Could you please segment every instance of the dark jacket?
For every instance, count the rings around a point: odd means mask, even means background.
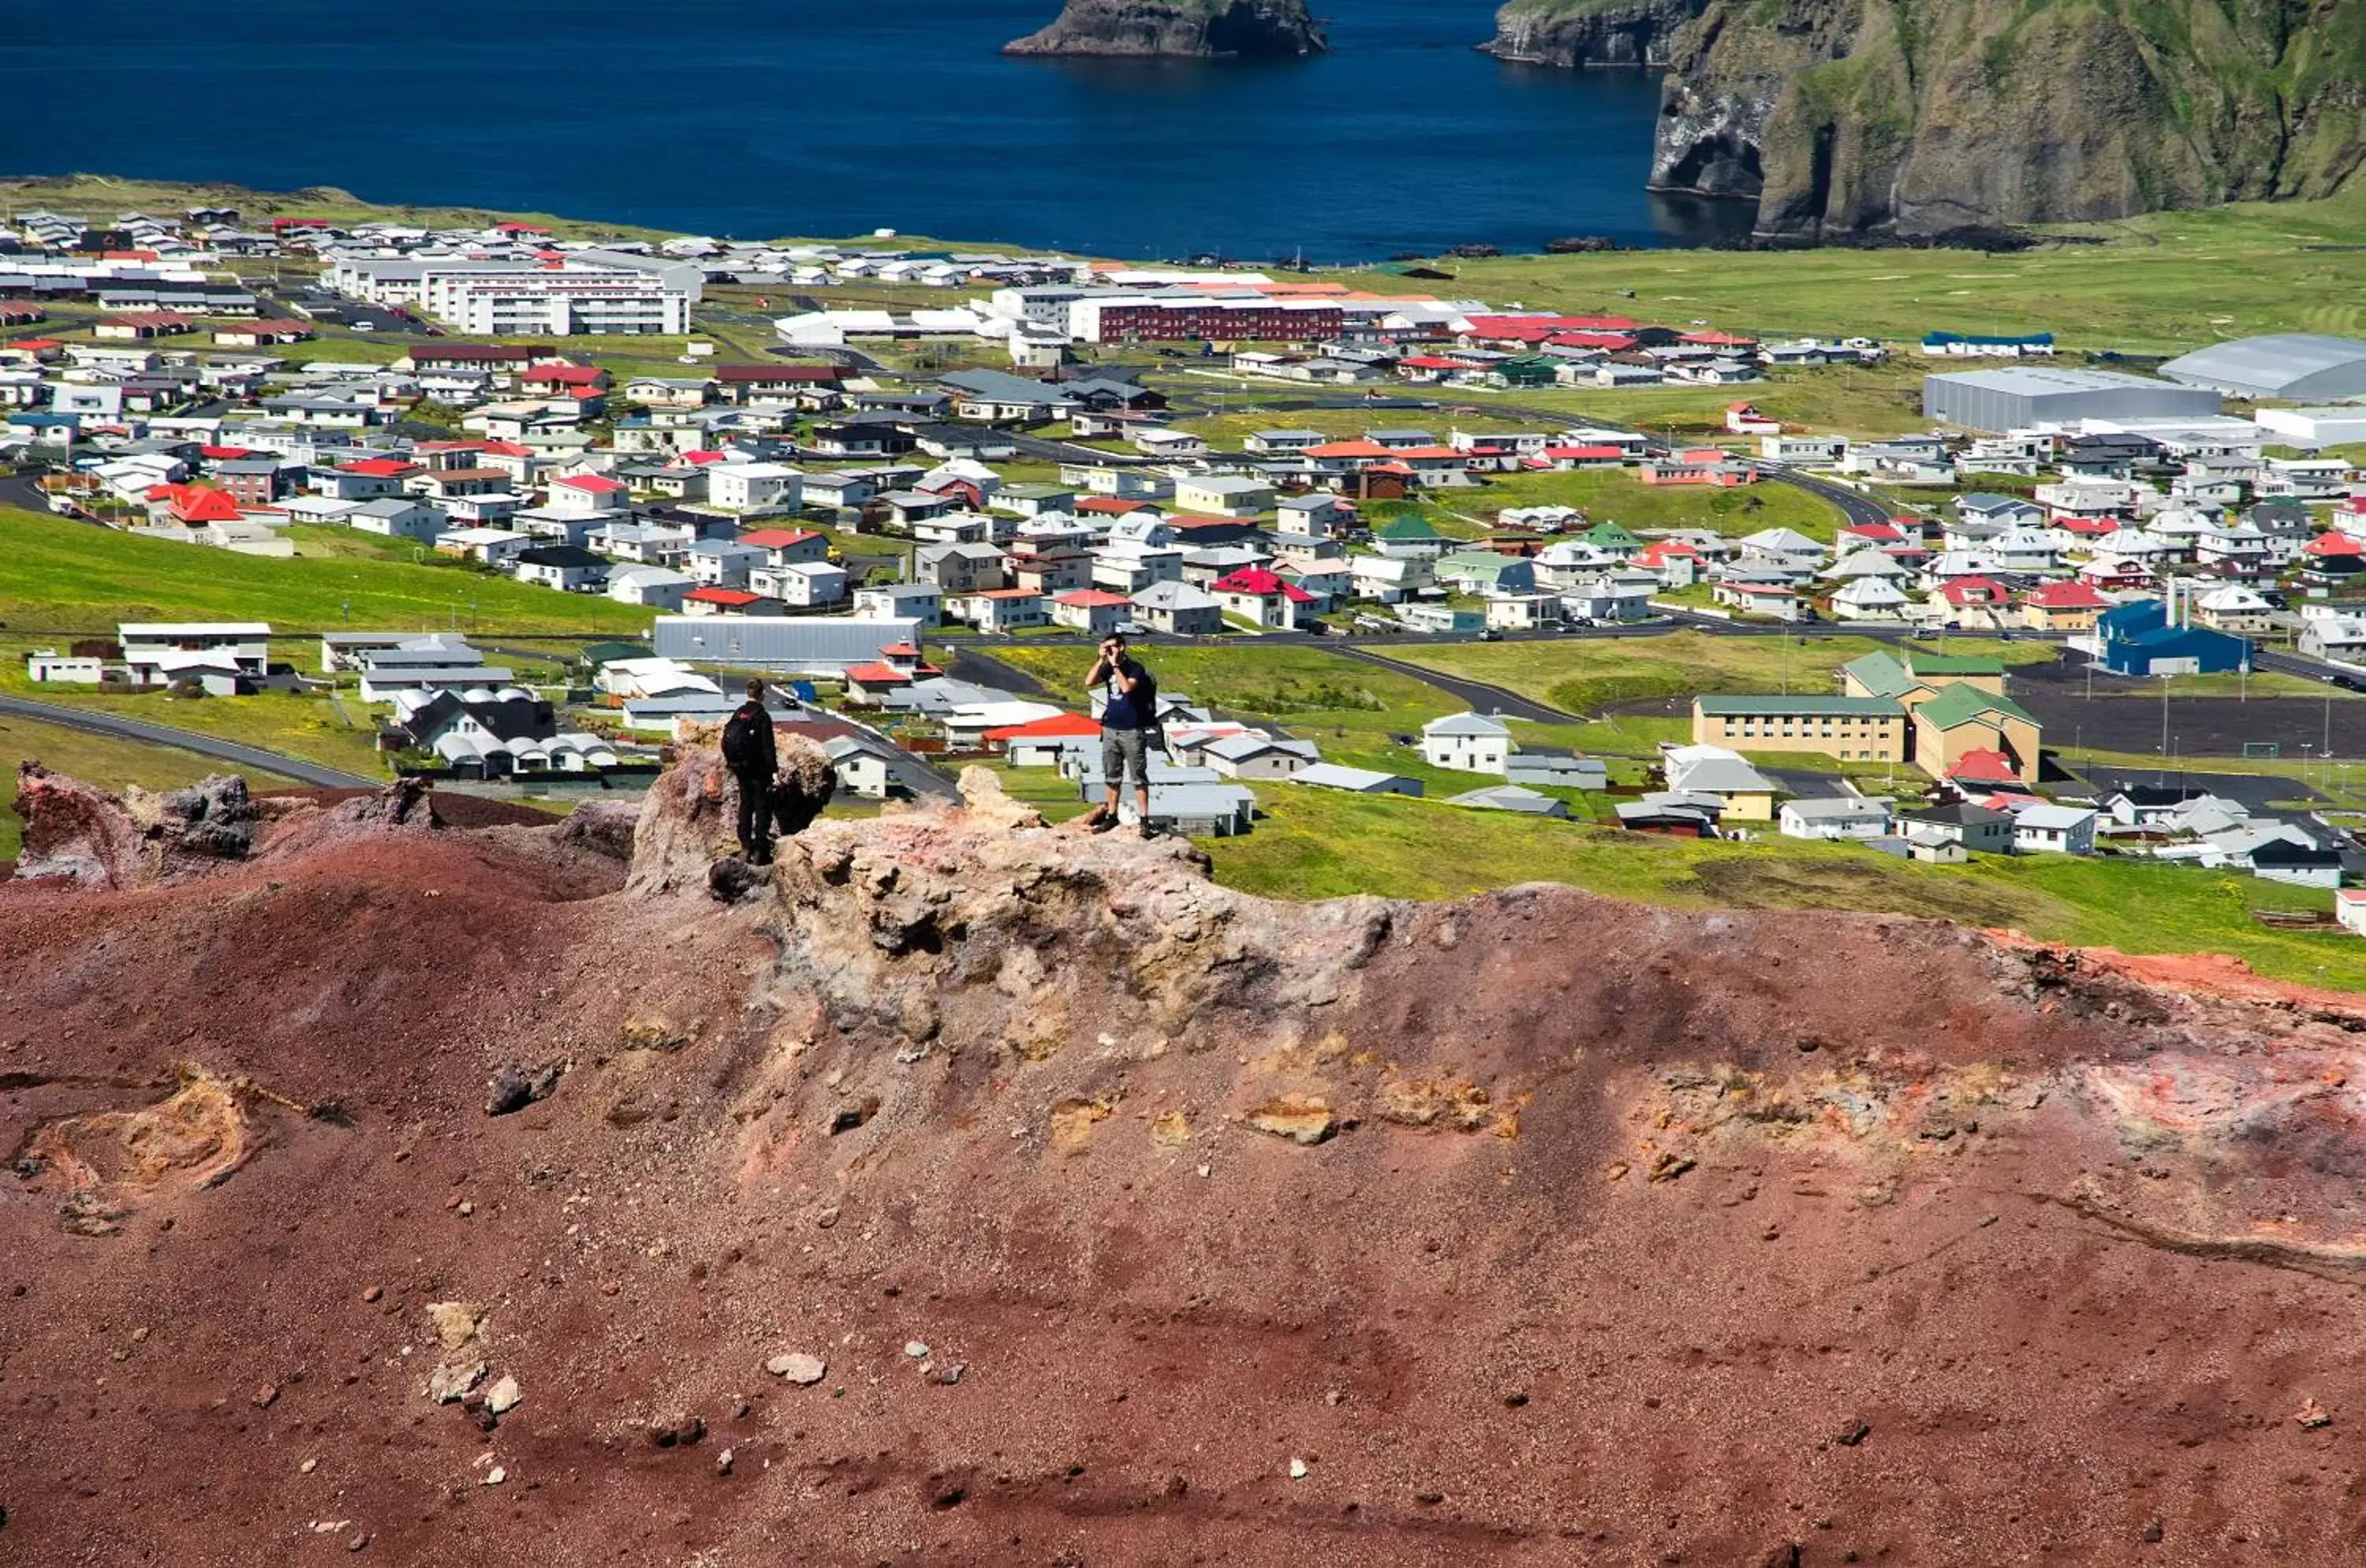
[[[744,718],[753,718],[752,750],[749,757],[734,766],[733,771],[743,775],[771,778],[777,770],[777,754],[774,730],[770,713],[760,702],[751,698],[736,710],[730,722],[737,722]]]

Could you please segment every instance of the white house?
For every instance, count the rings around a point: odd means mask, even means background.
[[[1507,758],[1515,748],[1507,725],[1497,717],[1468,712],[1436,718],[1424,726],[1420,749],[1425,762],[1434,767],[1501,775],[1505,772]]]
[[[836,604],[847,597],[849,578],[845,569],[824,561],[807,561],[750,569],[748,584],[752,592],[777,600],[790,608],[813,608]]]
[[[1264,481],[1235,476],[1201,476],[1176,479],[1174,502],[1179,511],[1211,515],[1241,518],[1254,517],[1274,507],[1276,496],[1273,487]]]
[[[2093,808],[2051,804],[2025,807],[2015,814],[2012,828],[2013,847],[2018,852],[2048,852],[2081,855],[2092,854],[2098,814]]]
[[[623,603],[636,604],[659,612],[670,613],[681,610],[685,593],[696,583],[686,574],[659,566],[627,566],[612,569],[608,581],[607,596]]]
[[[266,622],[229,622],[221,623],[120,623],[118,638],[124,649],[125,661],[135,684],[164,684],[176,678],[175,671],[190,668],[191,656],[203,655],[208,666],[220,665],[240,675],[259,678],[267,672],[271,628]]]
[[[1800,839],[1831,840],[1859,840],[1885,837],[1890,833],[1893,821],[1893,801],[1887,797],[1840,796],[1836,797],[1808,797],[1786,802],[1777,814],[1778,830],[1782,835]]]
[[[744,514],[798,511],[803,502],[801,471],[775,462],[713,463],[705,468],[710,504]]]

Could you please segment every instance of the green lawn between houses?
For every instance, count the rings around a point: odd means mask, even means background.
[[[1249,836],[1201,841],[1222,883],[1267,897],[1306,899],[1360,894],[1435,900],[1529,882],[1558,882],[1620,899],[1685,908],[1833,908],[1944,919],[1977,927],[2016,929],[2042,940],[2150,953],[2219,953],[2239,957],[2268,976],[2339,988],[2366,988],[2366,943],[2346,933],[2284,931],[2258,924],[2251,909],[2328,909],[2331,894],[2177,864],[2050,856],[1982,857],[1962,868],[1911,864],[1860,848],[1768,837],[1748,843],[1673,840],[1400,797],[1370,797],[1280,784],[1257,785],[1263,815]]]
[[[461,567],[418,564],[344,545],[334,554],[284,559],[253,557],[204,547],[146,539],[39,513],[0,507],[0,622],[11,630],[47,637],[112,635],[121,620],[264,619],[284,632],[364,629],[471,630],[482,633],[647,635],[650,613],[596,595],[566,594]]]

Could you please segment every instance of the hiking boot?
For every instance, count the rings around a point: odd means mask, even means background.
[[[1097,808],[1082,819],[1082,825],[1087,831],[1095,834],[1106,833],[1118,826],[1118,820],[1114,813],[1108,812],[1103,808]]]
[[[1140,839],[1146,840],[1151,840],[1158,836],[1158,830],[1149,821],[1143,821],[1138,826],[1138,835]]]

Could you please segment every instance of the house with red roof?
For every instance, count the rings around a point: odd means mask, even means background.
[[[1673,451],[1666,458],[1645,461],[1639,475],[1644,484],[1655,486],[1702,486],[1722,488],[1743,486],[1757,482],[1759,475],[1754,464],[1732,457],[1722,448],[1707,447]]]
[[[742,533],[737,542],[766,551],[765,566],[775,569],[800,564],[822,564],[828,561],[829,545],[827,536],[817,531],[799,528],[763,528]]]
[[[1095,742],[1100,735],[1099,722],[1085,715],[1065,712],[1021,724],[986,730],[982,739],[989,751],[1000,751],[1011,767],[1057,766],[1072,745]]]
[[[1217,599],[1222,614],[1245,619],[1262,628],[1290,629],[1299,625],[1302,616],[1311,616],[1322,605],[1319,598],[1266,568],[1249,567],[1234,571],[1211,583],[1207,591]]]
[[[315,467],[309,471],[309,488],[317,495],[338,500],[366,501],[402,494],[407,480],[426,471],[418,465],[400,458],[382,457],[357,459],[331,468]]]
[[[1681,540],[1662,540],[1646,546],[1631,558],[1630,565],[1656,573],[1664,587],[1676,588],[1690,586],[1705,575],[1708,565],[1700,551],[1693,546]]]
[[[981,632],[1001,633],[1046,625],[1049,619],[1044,594],[1035,590],[1013,587],[974,592],[948,596],[945,613],[950,619],[964,622]]]
[[[1131,617],[1131,599],[1126,595],[1088,588],[1082,588],[1058,595],[1052,603],[1051,620],[1056,625],[1072,627],[1098,637],[1108,635]]]
[[[605,519],[628,510],[630,502],[629,487],[618,479],[600,474],[578,474],[558,477],[549,482],[544,511],[560,517]]]
[[[2039,631],[2080,632],[2094,630],[2097,615],[2112,604],[2092,584],[2075,579],[2044,583],[2025,593],[2022,604],[2023,624]]]
[[[1377,465],[1392,461],[1395,456],[1393,449],[1369,439],[1330,441],[1304,448],[1302,455],[1322,468],[1334,472],[1353,472]]]
[[[1624,448],[1614,446],[1589,444],[1550,444],[1527,460],[1527,466],[1562,470],[1617,468],[1625,465],[1628,455]]]
[[[693,616],[767,615],[779,614],[783,607],[778,600],[769,599],[748,590],[709,585],[693,589],[683,595],[683,614]]]
[[[1943,623],[1951,627],[2002,628],[2012,625],[2015,619],[2011,592],[1990,577],[1974,574],[1950,579],[1932,596],[1943,607]]]
[[[519,376],[520,389],[528,395],[551,398],[576,397],[583,393],[598,398],[611,387],[611,376],[604,368],[560,360],[533,364]]]
[[[1782,423],[1762,414],[1752,402],[1744,400],[1729,404],[1725,412],[1726,429],[1732,434],[1749,435],[1780,435],[1785,429]]]
[[[218,523],[237,523],[242,516],[239,504],[227,493],[217,489],[192,484],[173,484],[154,487],[145,493],[152,525],[175,524],[194,528]]]

